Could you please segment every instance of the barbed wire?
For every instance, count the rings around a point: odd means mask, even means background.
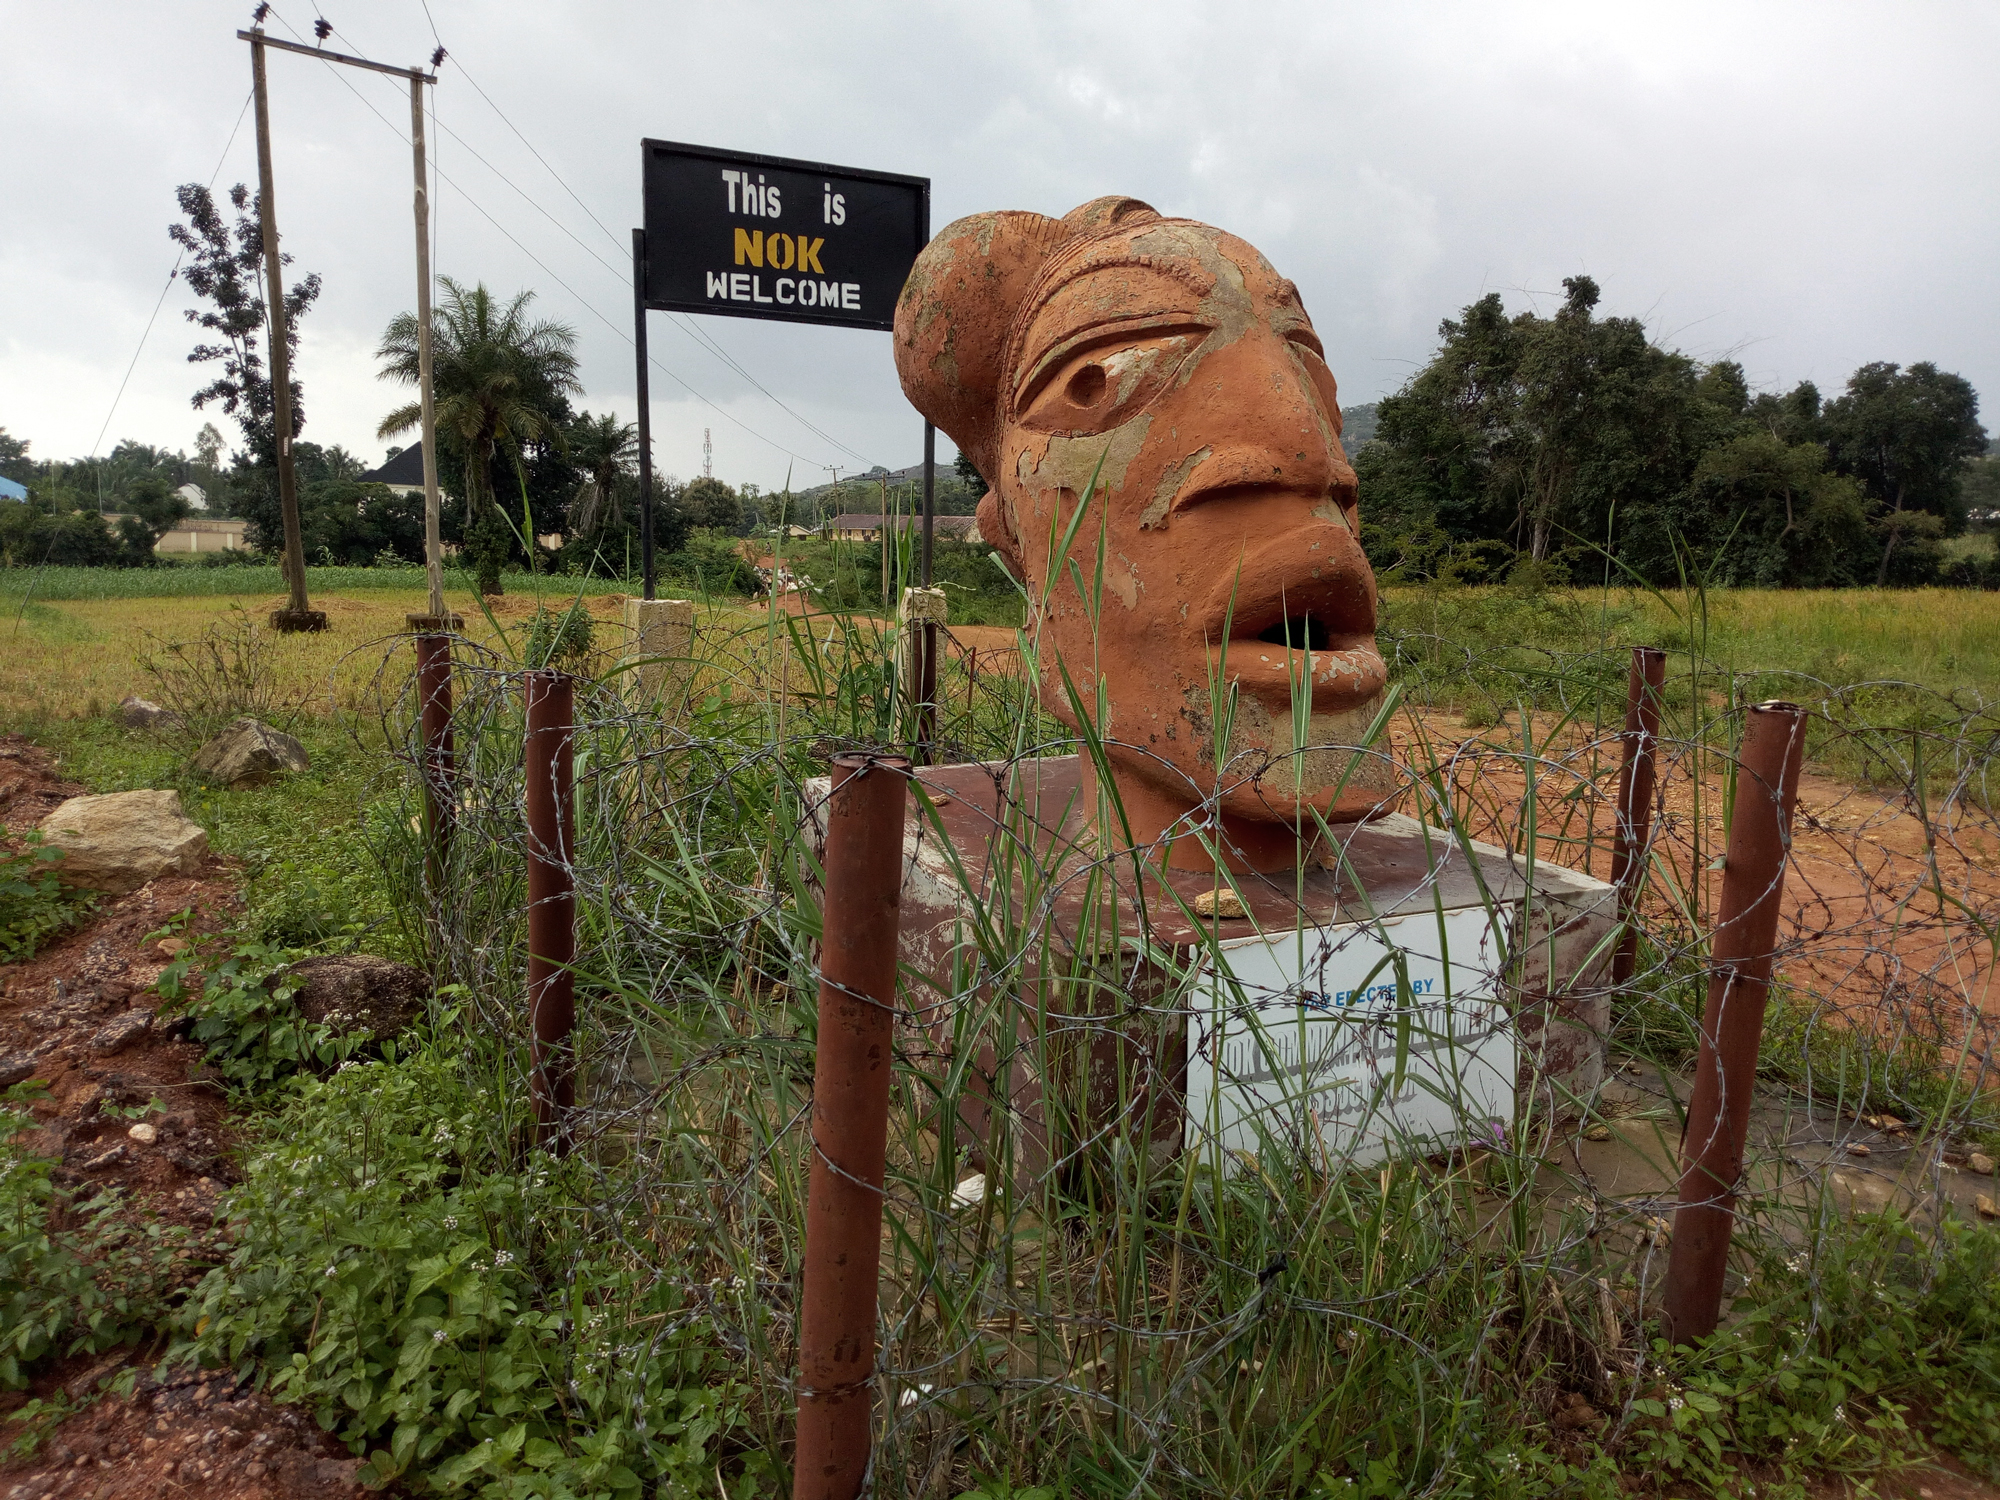
[[[1038,709],[1033,657],[956,649],[942,664],[937,739],[959,766],[918,772],[904,882],[950,908],[950,942],[925,960],[906,935],[887,1181],[874,1482],[883,1493],[955,1494],[968,1475],[1010,1465],[1025,1474],[1055,1436],[1110,1443],[1130,1459],[1112,1492],[1200,1485],[1216,1415],[1286,1360],[1322,1374],[1394,1347],[1420,1404],[1472,1400],[1499,1342],[1628,1423],[1656,1375],[1642,1328],[1664,1261],[1747,706],[1780,693],[1809,710],[1808,761],[1792,835],[1732,1286],[1770,1258],[1811,1257],[1842,1214],[1896,1207],[1921,1231],[1971,1206],[1958,1164],[1995,1119],[1993,971],[2000,944],[2000,838],[1986,784],[2000,724],[1982,700],[1901,683],[1830,684],[1795,673],[1700,671],[1669,679],[1637,906],[1638,964],[1628,986],[1609,985],[1623,658],[1611,651],[1498,662],[1408,639],[1391,652],[1409,695],[1381,741],[1228,758],[1180,834],[1221,826],[1218,787],[1271,774],[1295,755],[1345,750],[1393,780],[1368,824],[1337,826],[1298,872],[1235,882],[1256,911],[1231,940],[1304,932],[1280,982],[1232,976],[1221,929],[1127,853],[1105,850],[1081,801],[1049,817],[1019,772],[1094,749]],[[732,631],[705,622],[675,657],[577,679],[573,879],[578,915],[575,1148],[535,1207],[617,1245],[636,1279],[675,1284],[730,1355],[765,1439],[780,1444],[794,1403],[818,969],[820,836],[833,752],[908,743],[912,721],[888,627],[821,617]],[[425,849],[423,750],[405,665],[384,659],[379,724],[405,772],[374,836],[397,903],[457,1010],[454,1036],[491,1097],[489,1151],[519,1161],[528,1072],[521,663],[457,639],[449,852]],[[1339,971],[1387,994],[1366,1016],[1368,1078],[1330,1117],[1339,1059],[1306,1050],[1314,976]],[[1395,902],[1376,910],[1357,871],[1365,842],[1394,836],[1430,850]],[[591,1359],[643,1358],[667,1332],[624,1327],[607,1300]],[[1428,962],[1479,1024],[1421,1003],[1410,966]],[[1292,1084],[1259,1091],[1285,1025],[1299,1028]],[[1504,1112],[1474,1086],[1479,1066],[1509,1068]],[[1484,936],[1432,952],[1454,910]],[[1463,712],[1511,682],[1517,693],[1504,717]],[[1443,1123],[1417,1129],[1396,1102],[1404,1090]]]

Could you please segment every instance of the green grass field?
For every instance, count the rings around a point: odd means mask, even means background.
[[[286,592],[278,566],[206,566],[168,565],[157,568],[125,569],[56,566],[46,568],[0,570],[0,601],[30,599],[45,602],[139,598],[236,597],[257,598]],[[307,567],[308,594],[423,590],[425,586],[420,568]],[[531,579],[524,572],[502,575],[509,593],[531,588],[537,581],[545,590],[561,586],[573,594],[622,593],[635,586],[618,579],[595,578]],[[447,591],[470,593],[471,576],[458,569],[446,570]]]

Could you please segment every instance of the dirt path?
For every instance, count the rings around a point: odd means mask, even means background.
[[[227,1236],[215,1217],[219,1199],[235,1178],[232,1123],[221,1092],[202,1080],[201,1050],[154,1016],[160,998],[152,990],[173,948],[225,926],[236,900],[236,872],[213,855],[193,876],[164,877],[126,896],[105,898],[89,922],[50,944],[28,962],[0,966],[0,1078],[43,1082],[23,1146],[56,1162],[54,1180],[74,1197],[67,1214],[107,1190],[121,1190],[123,1222],[176,1228],[187,1236],[175,1269],[186,1287],[226,1252]],[[154,1347],[60,1360],[25,1391],[0,1395],[0,1418],[19,1411],[32,1397],[90,1403],[54,1429],[35,1453],[0,1465],[0,1497],[140,1500],[199,1491],[208,1500],[325,1500],[364,1493],[352,1481],[359,1464],[301,1412],[238,1389],[229,1373],[178,1368],[156,1383],[151,1366],[165,1350]],[[30,826],[81,787],[63,780],[45,752],[18,736],[0,737],[0,824],[13,830]],[[104,1386],[129,1368],[138,1378],[129,1399],[101,1393]],[[149,938],[182,912],[192,913],[174,939]],[[0,1419],[0,1453],[22,1436],[19,1427]],[[137,1122],[121,1112],[152,1105]]]
[[[1899,789],[1857,785],[1809,768],[1802,773],[1779,937],[1779,973],[1815,1003],[1852,1021],[1962,1049],[1965,1066],[1992,1075],[2000,1014],[1991,933],[2000,931],[2000,827],[1991,815],[1962,801],[1925,811]],[[1708,923],[1720,898],[1728,765],[1722,756],[1662,745],[1652,862],[1643,910],[1662,935],[1686,929],[1689,905]],[[1519,849],[1526,831],[1527,784],[1517,730],[1468,732],[1450,715],[1415,710],[1394,731],[1397,755],[1407,764],[1436,761],[1472,837]],[[1538,858],[1608,877],[1620,748],[1613,730],[1596,739],[1576,734],[1537,748],[1535,819]]]

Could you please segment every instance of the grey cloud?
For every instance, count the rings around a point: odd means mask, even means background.
[[[1100,192],[1122,191],[1244,233],[1301,285],[1350,402],[1391,391],[1433,346],[1437,321],[1490,288],[1522,306],[1580,269],[1604,283],[1607,304],[1708,357],[1739,350],[1755,381],[1836,383],[1866,359],[1934,359],[1990,391],[1999,377],[1998,159],[2000,22],[1990,7],[1469,5],[1411,7],[983,4],[509,4],[430,0],[449,60],[440,87],[438,269],[502,289],[536,288],[543,312],[576,325],[591,408],[633,409],[625,237],[638,212],[638,140],[647,134],[931,175],[937,222],[992,206],[1061,212]],[[212,172],[249,86],[242,2],[59,6],[0,2],[0,125],[11,151],[0,251],[0,422],[50,456],[89,449],[171,264],[172,187]],[[313,438],[377,455],[374,425],[396,394],[375,380],[372,347],[388,317],[412,303],[407,106],[395,85],[286,57],[273,62],[279,204],[288,250],[327,281],[302,353]],[[718,474],[765,484],[818,481],[822,465],[909,461],[920,427],[895,387],[886,336],[703,319],[702,331],[832,444],[755,390],[675,320],[655,315],[654,353],[714,405],[655,375],[659,462],[684,475],[699,467],[702,428],[713,428]],[[173,287],[108,433],[185,446],[196,430],[183,291]],[[326,0],[344,42],[374,57],[416,63],[435,43],[420,3]],[[219,181],[255,180],[247,120]],[[562,176],[560,184],[471,85],[474,79]],[[313,12],[292,0],[278,10],[303,31]]]

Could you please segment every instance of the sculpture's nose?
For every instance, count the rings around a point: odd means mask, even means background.
[[[1205,408],[1199,428],[1228,435],[1194,471],[1176,503],[1176,508],[1228,498],[1249,499],[1278,489],[1315,500],[1328,494],[1344,475],[1344,456],[1336,453],[1331,417],[1311,376],[1285,339],[1267,330],[1257,329],[1207,355],[1190,387]]]

